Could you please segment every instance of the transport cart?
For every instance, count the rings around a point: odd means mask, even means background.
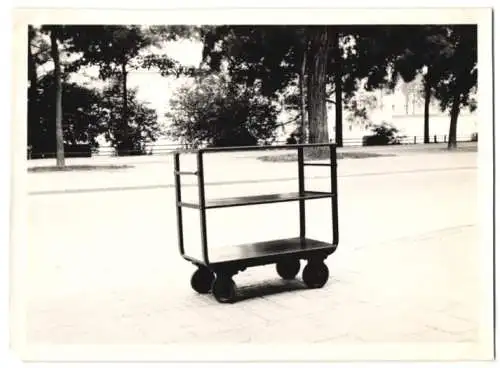
[[[295,279],[301,268],[300,261],[306,259],[307,263],[303,270],[302,279],[308,288],[322,288],[329,279],[329,270],[323,261],[336,250],[338,243],[338,213],[336,148],[335,144],[296,144],[291,145],[239,147],[209,148],[194,150],[179,150],[174,153],[174,169],[179,250],[183,258],[195,265],[197,269],[191,277],[191,287],[200,294],[211,292],[219,303],[230,303],[236,301],[236,286],[233,280],[233,276],[249,267],[275,264],[277,272],[283,279]],[[298,186],[297,191],[292,193],[268,194],[253,196],[212,199],[205,199],[204,167],[204,155],[221,152],[254,151],[257,150],[297,150],[297,170]],[[206,214],[208,210],[232,207],[278,203],[297,200],[300,228],[298,237],[222,247],[210,251],[207,242],[207,227]],[[328,243],[312,239],[306,237],[305,200],[330,198],[332,215],[332,242]],[[202,258],[198,259],[185,254],[183,231],[183,208],[191,208],[199,211],[201,230]],[[324,166],[330,168],[330,191],[324,192],[305,190],[304,166]],[[186,202],[182,200],[181,179],[182,175],[196,175],[198,184],[198,203]],[[329,162],[304,162],[304,149],[321,148],[329,152]],[[193,172],[180,170],[180,156],[185,153],[196,154],[197,169]]]

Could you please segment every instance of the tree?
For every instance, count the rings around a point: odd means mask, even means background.
[[[51,55],[54,65],[55,100],[55,122],[56,144],[56,161],[57,167],[64,167],[65,163],[64,148],[64,142],[62,122],[62,82],[59,43],[59,38],[60,28],[57,26],[50,26],[49,30],[51,43]]]
[[[225,75],[213,75],[199,78],[192,86],[186,85],[177,91],[171,101],[171,112],[165,116],[172,122],[168,131],[168,135],[175,139],[179,139],[192,147],[197,147],[201,145],[218,146],[231,146],[254,145],[260,142],[266,143],[273,139],[277,124],[277,107],[266,97],[261,95],[254,89],[239,86],[231,83]]]
[[[29,85],[28,113],[29,117],[28,142],[35,144],[38,152],[54,151],[55,147],[51,146],[54,141],[47,136],[47,132],[57,132],[59,166],[64,155],[64,144],[74,143],[76,135],[79,139],[85,136],[90,145],[96,145],[95,137],[99,134],[108,132],[108,138],[119,151],[128,152],[140,152],[144,147],[143,143],[157,138],[159,131],[156,113],[142,102],[137,101],[135,92],[127,88],[126,77],[130,69],[142,67],[146,62],[140,52],[152,46],[178,36],[167,36],[164,27],[61,25],[46,25],[41,27],[42,32],[48,35],[48,53],[46,46],[35,27],[29,27],[28,71]],[[106,102],[95,103],[94,97],[105,98],[98,91],[78,86],[67,81],[71,73],[78,71],[83,67],[98,65],[101,79],[113,80],[111,91],[105,90],[106,97],[117,92],[116,78],[120,76],[121,99],[112,106],[106,106]],[[58,68],[54,68],[54,78],[41,77],[36,73],[38,65],[44,64],[49,59],[53,59]],[[47,123],[47,119],[49,108],[57,112],[57,130],[52,129]],[[190,27],[178,26],[170,27],[180,34]],[[46,97],[50,92],[58,96],[55,104]],[[149,56],[159,56],[152,52],[145,56]],[[42,87],[40,84],[40,78],[44,79]],[[116,119],[118,111],[121,119]],[[128,124],[124,130],[124,120]]]
[[[62,59],[61,55],[63,51],[69,54],[69,46],[71,43],[73,35],[68,31],[67,26],[61,25],[43,25],[40,29],[44,34],[48,34],[50,41],[50,54],[53,64],[53,72],[55,89],[54,92],[55,101],[54,112],[55,127],[56,145],[56,163],[59,168],[65,165],[64,142],[63,120],[63,107],[62,103],[63,89],[63,79],[69,74],[62,68],[69,65],[68,61]],[[33,36],[29,37],[29,51],[31,51],[31,44]],[[37,78],[36,73],[30,72],[32,77]],[[28,29],[34,34],[34,26]],[[32,66],[36,72],[36,64]],[[37,111],[36,107],[32,111]],[[38,119],[37,115],[34,119]]]
[[[92,147],[97,147],[96,137],[100,134],[102,128],[106,123],[104,114],[100,106],[102,97],[98,91],[65,81],[62,81],[62,98],[64,105],[62,119],[65,123],[63,126],[63,136],[65,145],[72,145],[84,143],[88,143]],[[39,89],[38,102],[37,100],[39,118],[38,127],[28,126],[29,134],[32,138],[33,155],[37,156],[46,155],[56,151],[55,128],[53,121],[55,106],[54,94],[56,89],[54,81],[54,75],[50,73],[41,78],[38,82]],[[31,102],[27,109],[32,109]]]
[[[309,132],[309,142],[328,142],[326,101],[336,103],[336,144],[342,146],[342,110],[357,87],[358,81],[365,76],[371,81],[367,84],[371,89],[386,82],[388,56],[381,46],[383,39],[373,43],[373,33],[380,37],[385,36],[384,32],[373,26],[221,26],[207,30],[204,35],[204,47],[203,58],[211,70],[219,70],[225,60],[230,75],[236,83],[242,83],[248,86],[258,85],[263,95],[275,98],[284,93],[289,102],[293,101],[300,111],[301,120],[304,124],[304,101],[307,105]],[[331,93],[335,93],[335,101],[330,100]],[[328,91],[327,86],[334,86],[333,90]],[[289,92],[295,88],[297,92]]]
[[[332,25],[326,27],[328,43],[327,52],[325,101],[335,105],[335,142],[340,148],[343,144],[343,113],[345,109],[350,110],[356,105],[351,102],[361,85],[366,91],[372,91],[377,88],[390,85],[391,81],[387,72],[388,66],[393,62],[394,52],[391,48],[386,46],[390,35],[385,27],[377,26]],[[310,39],[315,28],[308,27]],[[309,57],[314,57],[315,50],[311,48]]]
[[[306,83],[307,57],[307,52],[309,45],[309,40],[303,39],[302,43],[303,47],[301,66],[299,76],[299,84],[300,106],[300,120],[299,139],[299,143],[306,143],[306,128],[305,130],[306,122],[306,109],[307,105],[306,94]]]
[[[92,148],[98,148],[98,137],[102,136],[115,148],[121,146],[120,135],[122,107],[120,102],[122,97],[121,84],[119,80],[102,91],[67,81],[63,81],[62,98],[64,102],[63,117],[63,133],[65,146],[74,146],[78,144],[87,144]],[[54,97],[55,86],[53,73],[49,73],[38,80],[39,93],[37,102],[39,121],[37,126],[33,125],[28,125],[28,136],[32,137],[33,157],[50,156],[56,149],[54,117],[55,103]],[[160,128],[155,111],[136,98],[136,90],[129,90],[128,114],[130,122],[130,137],[132,144],[131,150],[124,153],[141,154],[145,152],[145,147],[148,143],[157,139],[160,133]],[[30,100],[28,107],[28,111],[34,106]]]
[[[352,124],[368,126],[369,114],[375,109],[377,105],[377,99],[375,95],[371,92],[363,91],[365,90],[361,89],[349,100],[347,119],[351,124],[350,127],[352,127]]]
[[[137,99],[137,90],[131,89],[127,90],[128,100],[126,114],[128,118],[128,133],[126,137],[122,133],[121,119],[123,111],[120,102],[122,94],[120,79],[116,79],[102,92],[100,107],[103,113],[104,117],[99,127],[99,133],[104,135],[104,137],[116,150],[118,155],[138,155],[145,154],[146,145],[151,142],[156,141],[161,132],[156,111],[148,107],[146,103],[142,102]],[[128,139],[125,145],[123,139]],[[126,151],[124,147],[128,148]]]
[[[288,87],[300,89],[300,96],[295,94],[297,107],[299,105],[301,121],[299,139],[305,136],[305,118],[307,107],[307,88],[308,72],[310,64],[310,49],[309,31],[306,27],[276,26],[219,26],[205,29],[202,35],[204,43],[203,58],[206,66],[212,71],[216,72],[226,68],[232,82],[251,88],[256,88],[262,96],[278,101],[281,94],[286,94]]]
[[[329,40],[330,32],[326,26],[316,28],[311,32],[310,65],[308,77],[308,103],[309,125],[309,143],[328,143],[327,109],[326,102],[326,77],[329,47],[331,41]]]
[[[429,143],[429,114],[431,99],[435,93],[435,89],[446,72],[446,64],[442,62],[450,55],[451,50],[448,38],[448,28],[444,26],[401,26],[394,29],[393,36],[399,38],[403,35],[405,38],[404,44],[400,46],[401,50],[395,52],[399,54],[395,63],[394,72],[400,74],[405,82],[413,81],[418,74],[422,75],[423,86],[422,90],[424,99],[424,143]]]
[[[29,83],[28,90],[28,97],[27,101],[28,105],[27,113],[28,131],[28,146],[32,149],[36,149],[36,145],[44,144],[39,138],[41,134],[40,110],[45,106],[38,103],[40,92],[39,80],[43,75],[43,69],[39,70],[40,67],[44,67],[51,59],[51,51],[50,38],[45,35],[39,28],[29,24],[28,29],[28,79]],[[54,124],[54,111],[51,112],[51,123]],[[55,90],[50,97],[54,100]],[[54,136],[51,138],[55,139],[55,131],[53,128]],[[55,153],[55,144],[53,150]],[[54,106],[53,101],[51,106]]]
[[[29,83],[28,92],[28,145],[31,145],[34,140],[34,135],[39,125],[38,104],[38,80],[36,59],[32,49],[35,37],[36,37],[36,31],[33,26],[29,25],[28,28],[28,79]]]
[[[477,86],[477,25],[455,25],[448,27],[448,36],[450,51],[443,60],[443,68],[444,74],[436,88],[436,95],[440,102],[441,109],[444,111],[449,108],[450,114],[450,124],[448,145],[448,149],[453,149],[457,147],[456,136],[458,118],[461,108],[467,107],[472,111],[476,109],[476,101],[471,95]]]
[[[439,100],[442,111],[449,110],[450,114],[450,124],[448,148],[452,149],[456,147],[456,136],[458,116],[462,107],[468,107],[472,110],[476,109],[475,100],[470,96],[477,84],[477,25],[444,25],[442,26],[408,26],[395,29],[399,34],[394,33],[392,37],[393,43],[397,45],[399,55],[395,64],[395,72],[399,73],[405,81],[410,81],[425,68],[424,79],[424,130],[425,142],[429,143],[429,107],[432,94]]]
[[[143,68],[149,69],[154,67],[158,68],[163,75],[173,74],[178,75],[183,72],[189,72],[182,68],[178,62],[169,57],[166,53],[158,51],[160,47],[165,47],[167,42],[185,38],[196,37],[198,27],[190,26],[139,26],[135,25],[123,26],[114,25],[104,26],[85,25],[67,26],[67,31],[73,36],[73,41],[71,51],[82,55],[73,65],[72,71],[75,71],[84,66],[95,65],[99,67],[100,77],[104,80],[120,77],[122,96],[121,131],[115,131],[117,142],[120,142],[117,149],[124,152],[134,151],[134,128],[129,126],[130,118],[127,114],[130,97],[128,95],[127,78],[130,71]]]
[[[98,65],[100,77],[105,80],[114,77],[120,76],[122,95],[121,134],[119,150],[128,151],[132,150],[132,142],[128,136],[130,132],[129,119],[127,115],[129,99],[127,81],[129,71],[140,67],[139,55],[141,51],[153,45],[155,40],[140,26],[132,25],[128,26],[116,25],[105,26],[99,25],[89,25],[81,26],[66,26],[66,32],[72,36],[72,46],[70,51],[81,54],[80,58],[73,65],[72,71],[77,70],[83,66]]]
[[[342,76],[343,63],[341,43],[341,34],[339,30],[334,33],[332,42],[333,42],[332,48],[334,67],[333,73],[334,77],[333,85],[334,83],[335,103],[335,142],[339,147],[343,146],[343,89],[343,74]]]

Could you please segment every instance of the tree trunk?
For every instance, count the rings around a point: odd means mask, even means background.
[[[408,115],[409,113],[409,93],[407,84],[406,82],[405,97],[405,114]]]
[[[64,167],[65,163],[64,150],[64,140],[62,122],[62,81],[61,72],[60,57],[57,38],[53,30],[50,32],[51,46],[51,55],[54,63],[54,67],[55,99],[55,114],[56,136],[56,159],[57,167]]]
[[[342,78],[341,74],[336,72],[334,77],[335,83],[335,142],[338,147],[343,147],[343,112],[342,83]]]
[[[304,50],[302,59],[301,70],[299,76],[300,101],[300,120],[299,143],[304,143],[306,140],[306,95],[305,88],[306,90],[305,82],[305,78],[307,58],[307,45]]]
[[[457,130],[457,124],[458,118],[460,111],[460,100],[461,96],[462,95],[458,94],[454,97],[450,114],[451,119],[450,120],[449,138],[448,143],[448,149],[455,149],[457,146],[456,136]]]
[[[335,91],[335,142],[338,147],[343,147],[343,100],[342,95],[343,91],[342,78],[342,60],[341,55],[339,34],[335,32],[335,36],[333,42],[334,51],[335,73],[334,77]]]
[[[429,113],[431,97],[431,86],[430,81],[427,76],[424,80],[424,143],[426,144],[430,142],[429,135]]]
[[[309,143],[328,143],[328,127],[326,103],[326,68],[328,52],[328,33],[326,27],[320,27],[317,31],[313,38],[313,43],[311,49],[311,58],[312,62],[308,72],[308,95],[309,99],[308,104],[309,138]]]
[[[122,72],[123,105],[122,120],[122,138],[123,142],[122,143],[124,150],[128,151],[132,148],[129,143],[128,124],[128,106],[127,83],[127,71],[126,66],[127,64],[125,60],[121,64]]]
[[[31,46],[34,36],[34,28],[30,25],[28,29],[28,77],[29,81],[28,98],[28,145],[32,146],[32,149],[35,144],[35,140],[39,133],[38,93],[37,90],[37,76],[36,63],[32,51]]]

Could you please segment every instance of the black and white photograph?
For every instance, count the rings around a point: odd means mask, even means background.
[[[492,360],[494,355],[493,133],[492,10],[487,8],[409,9],[282,9],[270,10],[153,10],[19,9],[14,13],[13,86],[10,318],[11,348],[21,360],[245,361]]]

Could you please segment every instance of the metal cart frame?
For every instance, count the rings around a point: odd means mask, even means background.
[[[331,143],[326,144],[303,144],[268,146],[249,146],[239,147],[205,148],[194,150],[179,150],[174,152],[174,171],[179,251],[182,257],[198,267],[191,279],[191,287],[199,293],[212,292],[218,302],[234,302],[236,298],[236,286],[231,277],[249,267],[271,264],[276,264],[278,274],[285,279],[294,279],[300,270],[300,260],[307,260],[302,277],[306,285],[311,288],[323,287],[329,277],[329,272],[324,260],[336,250],[339,242],[338,219],[337,172],[336,145]],[[271,150],[293,150],[297,150],[298,192],[289,193],[227,198],[206,201],[205,196],[204,167],[204,155],[208,153]],[[280,202],[299,201],[300,237],[231,246],[228,252],[209,257],[206,214],[207,210],[240,206],[280,203]],[[306,238],[305,200],[331,198],[332,222],[332,242],[328,243]],[[199,209],[201,231],[202,259],[197,259],[186,255],[184,247],[182,207]],[[330,168],[330,178],[331,190],[327,192],[309,191],[305,190],[304,170],[305,166],[322,166]],[[190,203],[182,201],[181,179],[182,175],[196,175],[198,180],[198,203]],[[329,148],[329,163],[311,162],[304,162],[304,148]],[[193,172],[180,170],[180,156],[184,153],[196,154],[197,170]]]

